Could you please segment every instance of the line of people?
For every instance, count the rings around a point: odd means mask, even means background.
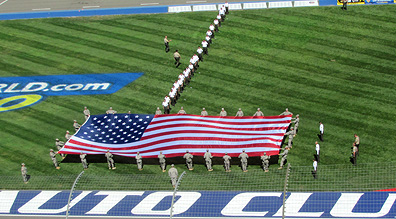
[[[199,63],[204,61],[203,55],[208,55],[208,49],[212,43],[215,36],[215,32],[219,32],[219,27],[221,27],[221,23],[225,21],[226,14],[228,14],[229,9],[229,5],[227,2],[222,6],[220,7],[219,12],[216,18],[210,26],[206,33],[205,39],[201,42],[202,48],[199,46],[197,50],[197,53],[192,56],[189,61],[190,63],[183,72],[179,74],[178,79],[174,82],[172,87],[167,96],[165,96],[162,103],[164,114],[169,114],[171,109],[171,105],[175,106],[176,103],[184,89],[190,82],[195,73],[199,67]],[[174,54],[175,66],[177,69],[181,64],[180,62],[181,56],[178,50],[175,50]],[[169,52],[169,42],[172,40],[169,40],[166,35],[164,39],[165,47],[165,52]]]

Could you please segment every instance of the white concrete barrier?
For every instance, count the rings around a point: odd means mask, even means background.
[[[193,11],[217,11],[217,9],[216,5],[212,4],[213,5],[193,5]]]
[[[278,1],[276,2],[269,2],[269,4],[268,8],[280,8],[289,7],[293,7],[293,6],[291,1]]]
[[[319,2],[316,0],[309,0],[305,1],[294,1],[294,7],[304,7],[315,6],[319,6]]]
[[[243,9],[260,9],[267,8],[267,3],[265,2],[253,2],[255,3],[251,2],[253,3],[243,3]]]
[[[229,10],[240,10],[242,9],[242,5],[239,3],[229,3]],[[219,4],[218,7],[218,11],[223,5],[225,4]]]
[[[190,12],[192,11],[191,6],[169,6],[168,8],[168,12],[178,13],[179,12]]]

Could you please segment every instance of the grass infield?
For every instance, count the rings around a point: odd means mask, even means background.
[[[182,105],[189,114],[199,114],[203,106],[212,115],[218,115],[223,106],[231,116],[241,107],[246,115],[253,115],[258,107],[267,115],[279,115],[287,106],[292,113],[300,115],[299,131],[288,159],[293,166],[311,166],[320,120],[325,124],[325,140],[321,145],[321,165],[343,164],[350,165],[349,158],[355,132],[361,137],[360,163],[386,162],[393,159],[396,128],[395,124],[396,86],[396,7],[392,5],[349,7],[347,12],[336,7],[289,8],[262,10],[231,11],[216,37],[199,69],[172,112],[176,113]],[[25,162],[30,175],[59,175],[78,174],[82,169],[81,163],[63,163],[59,171],[54,168],[49,156],[49,148],[55,149],[54,138],[64,139],[65,130],[73,130],[73,120],[83,121],[83,107],[87,106],[93,114],[103,114],[110,105],[119,112],[153,114],[190,58],[195,52],[211,22],[215,19],[216,12],[195,12],[191,13],[71,18],[64,18],[0,21],[0,76],[56,75],[129,72],[144,72],[143,76],[114,94],[89,96],[53,96],[31,107],[15,111],[0,113],[0,161],[2,165],[0,176],[20,175],[20,163]],[[146,165],[143,171],[139,172],[134,164],[117,164],[117,170],[109,171],[106,163],[93,163],[87,171],[92,174],[161,174],[157,165]],[[174,68],[172,52],[176,49],[180,50],[182,64],[179,69]],[[166,34],[170,40],[171,53],[164,53],[163,39]],[[203,165],[197,165],[194,172],[199,173],[207,172]],[[221,166],[216,165],[214,172],[223,170]],[[251,165],[248,169],[260,169],[258,165]],[[179,172],[187,168],[182,165],[178,165]],[[232,171],[239,171],[235,164]],[[279,166],[272,165],[271,170]]]

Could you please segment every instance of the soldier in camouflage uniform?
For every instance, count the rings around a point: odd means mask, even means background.
[[[190,171],[193,170],[193,162],[192,158],[193,160],[193,155],[189,153],[189,152],[187,149],[185,156],[184,154],[183,158],[186,159],[186,163],[188,168]]]
[[[224,163],[225,171],[228,172],[232,171],[230,169],[230,162],[231,158],[227,153],[227,151],[223,157],[224,161]]]
[[[81,152],[80,157],[82,164],[84,169],[87,169],[88,168],[88,164],[86,158],[87,155],[85,153]]]
[[[162,113],[159,107],[157,107],[157,109],[155,113],[155,115],[161,115]]]
[[[61,150],[64,145],[64,142],[59,140],[57,137],[55,144],[59,152],[59,150]],[[63,157],[61,158],[64,159],[65,158],[65,154],[59,154]]]
[[[264,153],[261,157],[263,169],[266,173],[267,172],[269,171],[269,164],[270,156],[268,155],[266,155],[265,151]]]
[[[244,115],[243,111],[242,111],[240,107],[237,113],[236,112],[236,117],[243,117]]]
[[[109,169],[116,169],[114,159],[113,161],[113,157],[112,153],[108,152],[110,151],[108,149],[106,153],[105,154],[106,159],[107,157],[107,161]]]
[[[73,127],[74,127],[76,132],[78,131],[81,126],[79,123],[78,124],[76,120],[74,120]]]
[[[113,110],[112,106],[111,108],[110,106],[109,110],[106,111],[106,114],[115,114],[118,112],[114,110]]]
[[[163,172],[166,172],[166,162],[165,158],[166,158],[164,154],[163,156],[162,150],[158,156],[160,165],[160,166]]]
[[[295,137],[295,132],[293,127],[292,126],[290,131],[285,133],[285,136],[288,135],[288,147],[291,148],[292,148],[293,141],[294,135]]]
[[[142,157],[138,151],[137,154],[135,158],[136,160],[137,166],[139,171],[142,171],[143,170],[142,163]]]
[[[84,110],[83,112],[86,120],[89,118],[90,114],[90,111],[89,110],[85,105]]]
[[[208,116],[208,113],[204,107],[201,112],[201,116]]]
[[[286,161],[289,150],[289,147],[285,147],[284,152],[280,154],[282,158],[281,160],[280,167],[277,169],[282,169],[284,164],[285,164],[285,160]]]
[[[26,168],[24,163],[22,163],[21,166],[21,172],[24,183],[26,184],[28,183],[27,168]]]
[[[209,171],[213,171],[212,166],[212,162],[211,158],[213,158],[213,157],[209,151],[208,148],[205,154],[204,153],[204,157],[206,164],[208,172]]]
[[[54,165],[56,169],[60,169],[59,164],[58,166],[58,162],[56,158],[56,153],[52,150],[54,149],[50,149],[50,153],[49,154],[51,158],[51,161],[52,159]]]
[[[170,170],[169,168],[168,174],[171,179],[172,186],[175,188],[177,181],[178,176],[178,172],[176,168],[175,169],[174,164],[172,164]]]
[[[293,114],[291,111],[290,113],[287,107],[284,112],[279,115],[289,115]]]
[[[220,113],[220,116],[223,117],[227,116],[227,113],[224,109],[223,107]]]
[[[259,107],[253,116],[264,116],[264,114],[260,109]]]
[[[241,165],[243,172],[247,172],[248,171],[247,168],[248,160],[249,156],[245,153],[245,150],[243,150],[243,152],[237,157],[241,159]]]
[[[296,117],[293,122],[294,122],[294,130],[296,134],[298,133],[299,119],[299,114],[297,114]]]
[[[65,136],[67,142],[72,136],[68,130],[67,130]]]
[[[177,114],[186,114],[186,112],[182,106],[181,108],[178,112]]]

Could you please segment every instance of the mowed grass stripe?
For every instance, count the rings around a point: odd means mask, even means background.
[[[340,37],[333,37],[331,38],[326,35],[323,36],[326,37],[337,44],[344,44],[344,42],[349,42],[344,38],[345,32],[350,29],[346,27],[340,26],[342,27],[336,26],[333,22],[333,26],[337,27],[339,29],[332,30],[331,24],[327,25],[323,25],[323,21],[324,22],[328,21],[331,17],[326,17],[321,20],[322,24],[318,23],[318,18],[314,17],[311,17],[305,13],[303,17],[301,13],[301,16],[297,17],[289,16],[282,16],[275,20],[271,19],[270,18],[268,22],[274,23],[271,29],[275,28],[276,29],[278,25],[284,25],[289,26],[293,25],[295,27],[302,27],[306,30],[315,31],[320,34],[326,33],[329,34],[333,34],[340,35]],[[354,44],[360,41],[354,39],[358,38],[353,34],[347,32],[349,36],[345,37],[351,41],[355,40]],[[253,19],[260,19],[261,15],[255,15],[250,18]],[[313,37],[317,34],[315,32],[311,33],[307,37]],[[383,44],[384,41],[378,40],[378,43]],[[390,36],[387,40],[395,40]],[[341,24],[348,22],[343,20]],[[377,36],[376,38],[381,38],[381,36]],[[366,44],[361,46],[367,46]],[[390,55],[394,55],[392,52]],[[301,18],[302,22],[299,21]],[[264,16],[269,16],[268,14]],[[371,43],[367,45],[372,45]],[[377,41],[375,38],[374,41]],[[368,34],[370,35],[370,31]]]
[[[291,30],[296,29],[299,31],[303,30],[304,36],[297,33],[298,39],[303,38],[303,42],[308,39],[315,40],[315,43],[321,43],[324,45],[329,45],[333,46],[338,47],[345,50],[351,49],[349,43],[355,46],[362,47],[370,50],[367,54],[368,56],[372,56],[377,53],[386,51],[390,49],[390,47],[382,48],[381,49],[383,41],[380,40],[381,45],[377,44],[376,46],[371,48],[367,48],[366,43],[361,43],[361,39],[355,36],[359,34],[354,33],[350,33],[348,37],[342,29],[331,30],[327,27],[323,29],[323,25],[318,25],[316,26],[312,24],[308,25],[312,20],[307,19],[304,23],[296,22],[296,18],[290,19],[287,17],[271,21],[271,26],[275,27],[270,32],[271,35],[277,35],[276,40],[280,43],[280,47],[285,44],[285,41],[294,41],[292,37],[288,35]],[[394,53],[389,52],[389,55],[378,57],[387,60],[392,60]],[[362,53],[362,50],[354,50],[358,53]],[[255,16],[253,19],[257,19]],[[373,45],[372,43],[369,45]]]
[[[118,41],[113,39],[112,35],[108,36],[104,34],[99,36],[96,34],[87,34],[78,31],[72,35],[75,36],[80,36],[88,38],[92,38],[95,39],[95,42],[90,42],[90,44],[96,43],[98,44],[97,49],[102,48],[101,42],[106,41],[113,40],[112,48],[116,48],[111,51],[104,49],[109,52],[114,52],[117,56],[121,55],[124,57],[120,58],[120,61],[126,60],[131,61],[135,56],[135,60],[140,61],[143,57],[148,56],[148,58],[144,61],[149,61],[152,66],[154,64],[154,60],[158,60],[157,63],[160,66],[155,66],[154,70],[155,69],[162,70],[167,68],[170,76],[168,79],[176,79],[179,73],[174,74],[175,68],[170,64],[172,61],[169,53],[167,58],[164,52],[162,54],[162,49],[143,47],[139,44],[138,45],[138,40],[130,40],[130,42]],[[68,29],[65,29],[61,34],[67,33]],[[50,29],[54,29],[50,24],[47,28]],[[103,45],[103,49],[109,46],[107,45]],[[149,63],[141,65],[144,66],[149,64]],[[124,53],[120,52],[124,50]],[[156,54],[154,55],[150,54]]]
[[[315,39],[311,39],[313,38],[309,35],[313,33],[306,31],[301,28],[295,27],[294,24],[290,24],[286,23],[288,25],[278,24],[277,23],[276,27],[282,29],[276,32],[274,37],[274,33],[271,34],[272,38],[276,38],[280,42],[290,41],[296,46],[288,47],[289,51],[290,50],[298,52],[302,50],[302,46],[305,50],[305,43],[303,44],[301,43],[315,40],[314,41],[317,45],[319,42]],[[383,64],[394,64],[394,62],[390,61],[391,57],[385,60],[379,58],[375,58],[371,56],[365,55],[362,56],[361,53],[353,52],[348,58],[348,62],[356,62],[355,66],[362,66],[363,64],[371,66],[372,64],[369,59],[375,59],[375,67],[379,67]],[[243,26],[244,29],[248,28],[252,32],[264,24],[256,21],[254,25],[250,26],[247,24],[249,20],[241,19],[241,21],[233,22],[233,27],[239,27]],[[334,54],[335,55],[330,56],[325,56],[322,58],[329,60],[329,57],[342,58],[338,56],[342,54],[345,50]],[[323,46],[327,46],[331,47],[328,42],[322,44]],[[249,31],[244,31],[246,35],[250,35]],[[315,54],[311,54],[314,56],[320,55],[320,52]],[[380,48],[383,46],[381,45],[375,45]],[[385,74],[389,69],[384,69]],[[383,49],[388,49],[390,48],[381,48]],[[328,36],[323,35],[327,38]],[[326,52],[325,50],[321,52]]]
[[[120,69],[115,68],[117,62],[111,59],[107,59],[103,56],[101,56],[97,53],[91,51],[88,47],[82,48],[73,47],[73,45],[67,46],[68,42],[64,40],[59,40],[56,44],[52,44],[48,43],[53,41],[41,41],[29,38],[29,37],[38,36],[30,33],[25,31],[25,37],[14,37],[12,41],[9,35],[0,33],[0,39],[4,39],[11,42],[15,42],[16,41],[20,43],[25,45],[44,49],[59,53],[64,55],[81,59],[88,62],[92,62],[105,67],[111,67],[112,69],[116,69],[116,71],[120,71]],[[81,51],[77,51],[78,48]],[[48,72],[47,72],[49,74],[53,74]]]
[[[41,34],[46,35],[50,37],[61,39],[67,39],[67,41],[93,48],[107,52],[125,56],[139,56],[139,59],[142,59],[146,61],[157,62],[157,64],[164,65],[161,63],[165,60],[157,56],[156,57],[145,53],[136,51],[136,50],[132,51],[131,49],[123,48],[107,43],[101,40],[97,35],[91,39],[91,35],[80,32],[71,32],[68,34],[64,33],[60,33],[46,29],[42,29],[41,27],[37,27],[25,26],[24,28],[29,31],[37,34]],[[23,27],[25,25],[19,25]],[[141,46],[136,45],[137,47]]]

